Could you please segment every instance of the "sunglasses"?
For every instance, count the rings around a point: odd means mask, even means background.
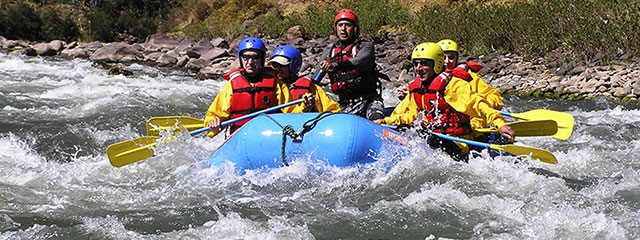
[[[425,66],[430,65],[428,64],[432,61],[425,59],[416,59],[418,60],[413,60],[413,62],[412,62],[414,66],[416,66],[420,65]]]
[[[255,60],[261,59],[259,58],[262,56],[255,54],[255,55],[253,54],[249,55],[251,54],[245,54],[241,55],[241,58],[246,61],[250,59]]]

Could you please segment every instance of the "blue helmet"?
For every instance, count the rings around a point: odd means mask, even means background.
[[[302,56],[300,52],[294,47],[286,45],[284,45],[276,48],[271,56],[272,59],[277,56],[282,56],[289,59],[290,60],[289,71],[295,74],[297,74],[299,71],[301,67],[302,63]]]
[[[247,38],[242,39],[238,46],[238,60],[240,64],[241,67],[243,67],[241,56],[242,52],[246,50],[256,50],[260,52],[262,56],[262,61],[263,65],[265,61],[266,50],[265,43],[264,45],[263,41],[256,37],[247,37]]]

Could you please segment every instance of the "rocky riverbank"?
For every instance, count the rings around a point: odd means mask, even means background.
[[[610,96],[622,101],[638,102],[640,95],[640,60],[622,55],[621,60],[605,66],[593,64],[570,62],[544,62],[543,58],[535,61],[524,61],[522,57],[511,54],[490,54],[473,59],[482,63],[483,68],[480,73],[486,81],[507,94],[516,94],[577,100],[602,96]],[[199,79],[214,79],[219,77],[225,72],[238,66],[235,54],[240,38],[229,41],[221,38],[196,40],[188,39],[177,39],[157,34],[148,37],[144,43],[129,43],[125,42],[103,43],[98,42],[86,43],[73,42],[69,43],[57,40],[46,43],[31,43],[19,40],[9,40],[0,36],[0,50],[12,55],[45,56],[59,56],[67,58],[87,58],[95,62],[95,66],[103,68],[114,74],[127,74],[126,64],[135,62],[162,67],[180,68],[193,73]],[[378,66],[381,72],[387,74],[392,80],[383,82],[386,88],[393,88],[408,83],[412,78],[411,65],[407,57],[418,41],[410,37],[408,41],[390,40],[375,46]],[[305,40],[303,30],[293,27],[289,32],[287,41],[269,39],[265,41],[269,50],[286,43],[299,48],[305,61],[301,69],[302,74],[308,74],[313,71],[323,50],[336,39],[332,37]]]

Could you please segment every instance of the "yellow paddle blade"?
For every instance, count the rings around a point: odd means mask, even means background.
[[[189,131],[200,129],[204,127],[204,120],[187,116],[164,116],[160,117],[153,117],[147,121],[146,129],[148,136],[159,136],[159,130],[166,130],[171,128],[175,128],[175,131],[180,131],[180,129],[175,127],[181,125],[185,127]]]
[[[125,141],[113,144],[108,147],[106,151],[111,164],[115,167],[119,167],[133,163],[150,157],[154,155],[154,151],[150,148],[156,145],[156,141],[161,137],[153,136],[145,136],[143,137],[139,137],[132,140]]]
[[[510,144],[501,145],[491,144],[491,148],[497,150],[506,152],[512,154],[516,156],[525,155],[531,155],[531,159],[538,159],[543,162],[552,164],[556,164],[557,160],[554,155],[550,152],[546,150],[532,147],[521,146]]]
[[[530,121],[535,120],[553,120],[557,122],[558,132],[551,137],[561,140],[565,140],[569,139],[572,134],[575,121],[573,116],[568,113],[549,110],[543,109],[536,109],[522,113],[512,113],[511,116],[518,119],[526,120]]]
[[[517,136],[525,137],[530,136],[548,136],[555,135],[558,131],[558,127],[556,122],[552,120],[536,120],[534,121],[527,121],[515,122],[507,124],[509,126],[514,130]],[[475,131],[483,133],[492,132],[498,132],[498,129],[486,128],[480,129],[475,129]]]

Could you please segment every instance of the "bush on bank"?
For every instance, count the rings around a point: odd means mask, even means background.
[[[503,4],[489,2],[480,4],[474,1],[452,1],[446,5],[426,5],[419,9],[410,9],[404,0],[347,0],[326,4],[311,4],[299,11],[291,11],[263,0],[59,0],[55,1],[33,0],[0,0],[0,35],[11,39],[48,40],[56,39],[111,42],[121,40],[122,36],[132,36],[142,42],[147,35],[157,32],[198,39],[204,37],[222,37],[231,38],[243,35],[254,35],[273,38],[284,38],[287,28],[297,25],[303,26],[311,37],[323,37],[332,34],[332,20],[339,8],[350,8],[356,11],[360,18],[362,34],[375,41],[382,41],[397,36],[415,35],[419,41],[437,41],[444,38],[454,39],[462,46],[464,55],[478,55],[493,52],[518,54],[530,59],[541,57],[557,57],[549,54],[559,48],[570,61],[590,61],[596,56],[609,60],[632,56],[640,56],[640,49],[636,48],[640,43],[640,0],[619,0],[613,1],[591,0],[534,0]]]

